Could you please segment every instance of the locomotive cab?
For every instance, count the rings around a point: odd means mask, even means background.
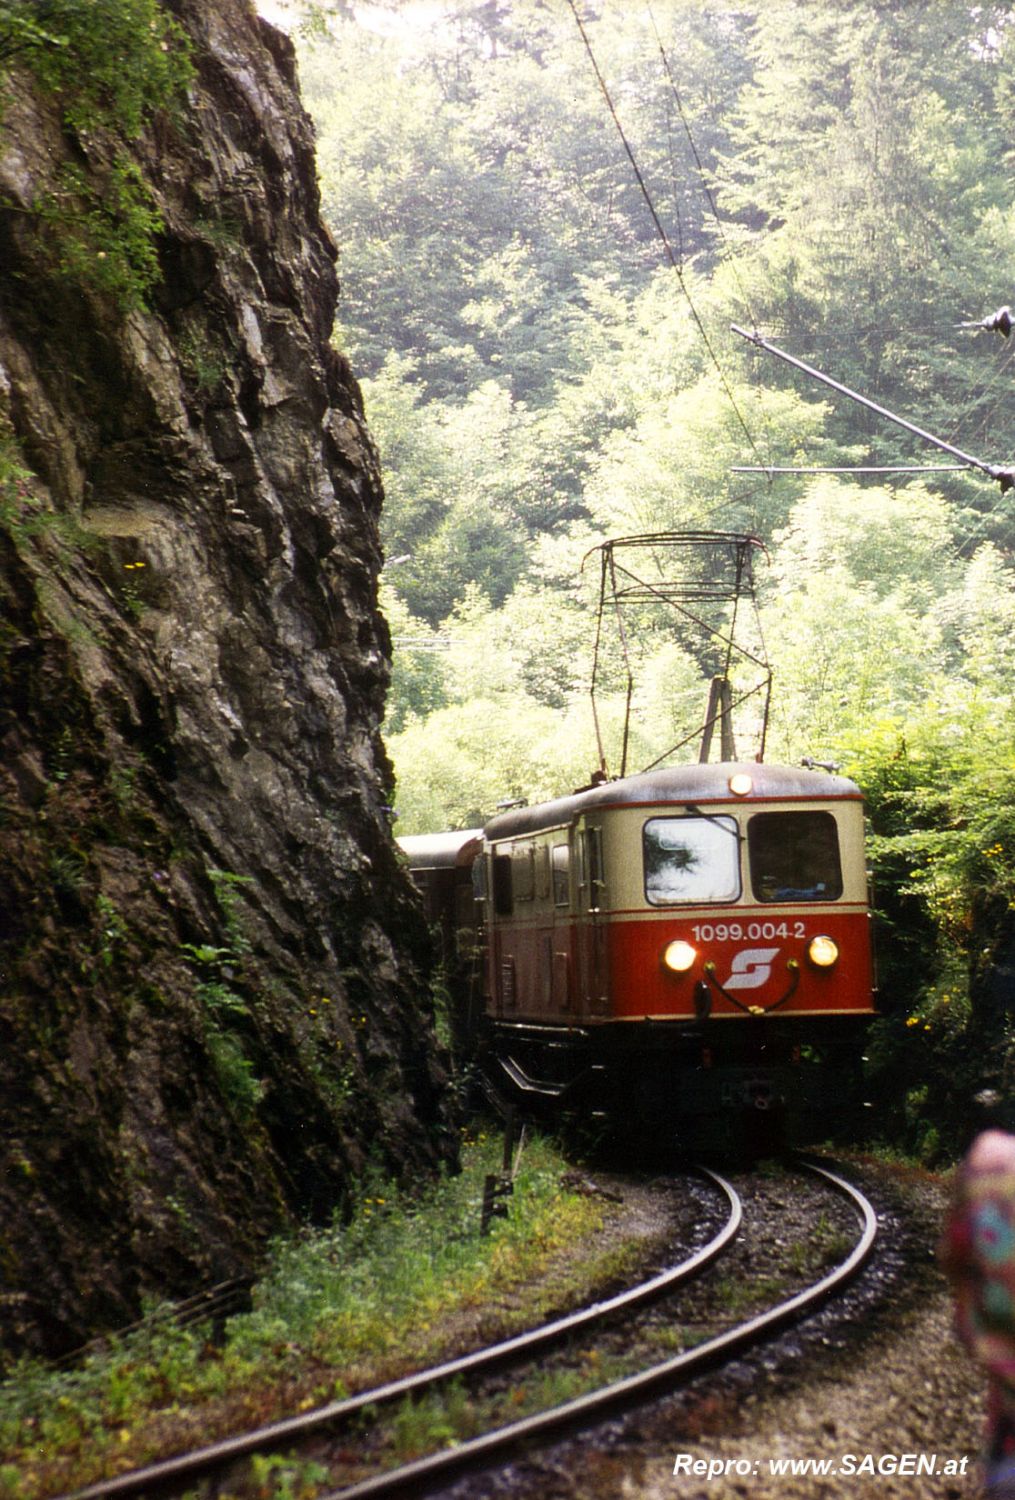
[[[874,999],[860,790],[845,778],[789,767],[728,763],[651,771],[496,818],[484,830],[487,947],[485,1004],[492,1047],[502,1074],[521,1098],[598,1113],[702,1147],[776,1135],[775,1121],[789,1120],[794,1135],[828,1131],[845,1108]]]

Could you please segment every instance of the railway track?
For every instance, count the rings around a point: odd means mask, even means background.
[[[84,1488],[62,1500],[104,1500],[108,1497],[175,1495],[251,1456],[311,1445],[315,1453],[350,1423],[401,1400],[418,1399],[454,1381],[477,1381],[507,1363],[531,1360],[626,1311],[633,1311],[674,1291],[728,1250],[740,1227],[744,1210],[732,1185],[716,1173],[705,1174],[726,1202],[726,1221],[716,1235],[692,1255],[627,1291],[500,1343],[312,1411]],[[813,1284],[703,1343],[574,1399],[396,1469],[390,1469],[322,1495],[320,1500],[373,1500],[396,1495],[422,1496],[466,1474],[503,1463],[524,1447],[550,1441],[687,1382],[801,1318],[850,1281],[868,1257],[876,1234],[876,1218],[870,1204],[856,1188],[824,1167],[804,1167],[850,1201],[858,1219],[859,1234],[848,1255]]]
[[[841,1261],[811,1285],[699,1345],[571,1401],[403,1467],[321,1495],[318,1500],[386,1500],[390,1497],[425,1495],[466,1474],[502,1464],[528,1446],[544,1444],[570,1432],[594,1426],[598,1422],[660,1394],[671,1391],[800,1320],[851,1282],[871,1254],[877,1233],[877,1217],[871,1204],[855,1186],[822,1166],[801,1163],[803,1169],[819,1177],[852,1203],[858,1218],[859,1237]]]
[[[61,1496],[58,1500],[98,1500],[163,1493],[172,1494],[178,1486],[205,1478],[239,1459],[305,1441],[354,1421],[365,1412],[416,1396],[457,1378],[486,1374],[510,1360],[534,1355],[624,1310],[632,1310],[674,1289],[721,1255],[739,1231],[743,1209],[734,1188],[717,1173],[703,1167],[699,1170],[726,1202],[726,1219],[716,1234],[697,1251],[654,1276],[622,1292],[509,1339],[310,1411],[88,1486]]]

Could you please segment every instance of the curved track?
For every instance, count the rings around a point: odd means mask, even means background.
[[[454,1477],[505,1462],[521,1445],[591,1425],[622,1408],[671,1390],[799,1319],[849,1283],[869,1257],[877,1234],[877,1219],[872,1205],[860,1191],[832,1171],[811,1163],[800,1163],[805,1170],[817,1174],[852,1202],[860,1220],[861,1234],[848,1256],[827,1274],[802,1291],[741,1324],[688,1351],[609,1386],[435,1455],[322,1496],[320,1500],[377,1500],[391,1496],[422,1496]]]
[[[483,1373],[510,1359],[535,1353],[620,1310],[631,1309],[674,1289],[719,1256],[740,1230],[743,1209],[734,1188],[720,1175],[702,1167],[698,1170],[726,1197],[727,1219],[719,1232],[695,1253],[646,1281],[605,1300],[491,1346],[325,1406],[107,1480],[101,1481],[64,1496],[60,1500],[94,1500],[172,1492],[177,1485],[192,1483],[241,1458],[307,1439],[345,1422],[370,1408],[421,1392],[456,1376]],[[409,1469],[401,1469],[341,1493],[349,1495],[413,1492]],[[439,1461],[456,1455],[441,1454],[410,1468],[416,1472],[433,1463],[435,1479],[444,1472]],[[487,1439],[458,1448],[455,1453],[471,1453]],[[500,1429],[506,1435],[516,1429]]]

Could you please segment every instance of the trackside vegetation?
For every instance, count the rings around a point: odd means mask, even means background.
[[[548,1142],[530,1138],[520,1153],[510,1214],[480,1234],[480,1208],[484,1175],[500,1168],[501,1140],[481,1132],[463,1142],[463,1170],[414,1196],[380,1180],[365,1184],[347,1216],[328,1229],[279,1243],[254,1293],[252,1311],[232,1318],[219,1339],[208,1324],[182,1328],[164,1320],[110,1341],[63,1370],[24,1360],[0,1388],[0,1496],[12,1500],[55,1494],[181,1449],[330,1401],[446,1356],[460,1347],[540,1321],[558,1307],[573,1305],[624,1268],[598,1238],[607,1211],[602,1200],[578,1195],[560,1186],[565,1163]],[[541,1301],[527,1290],[541,1280]]]

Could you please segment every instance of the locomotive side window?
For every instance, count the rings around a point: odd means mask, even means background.
[[[569,876],[569,858],[570,852],[568,844],[553,845],[552,854],[552,865],[553,895],[554,905],[558,907],[567,907],[570,903]]]
[[[718,815],[708,818],[692,816],[652,818],[643,827],[644,874],[646,899],[653,905],[736,901],[741,892],[738,825],[732,816]]]
[[[749,820],[747,835],[751,881],[755,896],[760,902],[829,901],[839,899],[843,889],[837,830],[834,815],[825,811],[758,813]]]
[[[600,910],[605,890],[605,881],[602,846],[602,831],[600,827],[587,827],[584,833],[585,867],[588,883],[587,897],[589,911]]]

